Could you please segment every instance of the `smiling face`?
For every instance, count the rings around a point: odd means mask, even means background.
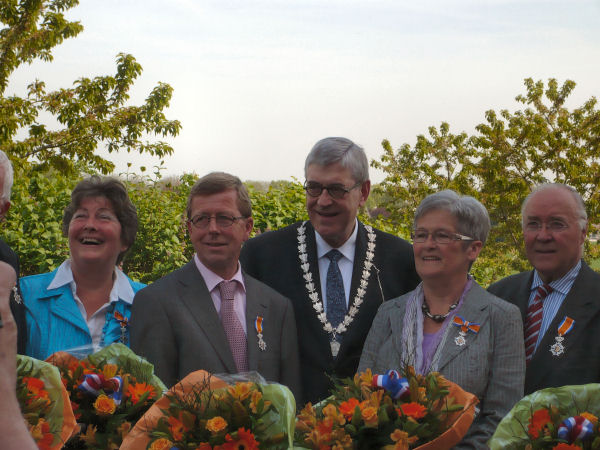
[[[340,199],[335,199],[330,196],[327,190],[323,190],[319,197],[306,196],[306,204],[309,217],[312,225],[328,244],[335,248],[341,247],[352,234],[359,207],[363,206],[369,194],[371,183],[367,180],[360,186],[347,193]],[[314,164],[309,165],[306,171],[306,181],[319,183],[326,186],[340,183],[348,189],[356,183],[349,169],[343,168],[339,162],[326,166],[321,166]]]
[[[577,215],[576,202],[572,194],[564,189],[556,187],[550,187],[533,194],[525,206],[523,216],[525,249],[528,259],[546,284],[565,275],[582,258],[582,246],[585,240],[587,227],[581,228]],[[567,225],[563,231],[549,231],[545,226],[552,222],[561,222]],[[534,231],[528,231],[526,226],[530,221],[543,224],[542,230]]]
[[[109,266],[114,266],[120,253],[128,248],[121,242],[121,225],[110,201],[106,197],[100,196],[98,197],[84,197],[79,206],[75,211],[69,223],[68,236],[70,252],[73,266],[76,267],[91,264],[97,264]]]
[[[434,241],[431,234],[424,243],[413,243],[416,269],[418,274],[425,283],[435,280],[442,281],[449,281],[455,279],[465,279],[471,264],[477,257],[482,247],[482,241],[463,242],[465,241],[452,241],[446,244],[439,244]],[[444,231],[449,234],[460,233],[457,229],[457,219],[447,210],[434,209],[421,216],[414,227],[419,230],[424,230],[430,233],[437,231]]]
[[[207,215],[212,217],[207,228],[197,228],[188,221],[187,226],[191,242],[201,262],[213,272],[225,279],[231,279],[237,270],[239,256],[242,244],[249,238],[253,225],[252,217],[236,220],[230,227],[218,227],[213,217],[220,214],[236,218],[242,215],[239,210],[237,202],[237,193],[233,188],[220,193],[209,195],[198,195],[193,197],[190,206],[190,217],[193,218],[200,215]]]

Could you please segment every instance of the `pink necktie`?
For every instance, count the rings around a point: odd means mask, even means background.
[[[224,281],[219,284],[219,288],[221,297],[221,319],[238,372],[248,372],[247,349],[247,339],[243,328],[234,310],[234,296],[236,285],[236,281]]]
[[[531,360],[538,338],[543,316],[543,299],[553,291],[552,287],[548,285],[542,285],[537,288],[537,292],[533,302],[529,305],[526,318],[524,336],[525,334],[525,345],[526,363]]]

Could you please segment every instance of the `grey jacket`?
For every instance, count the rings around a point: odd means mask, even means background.
[[[474,283],[457,314],[472,323],[478,323],[481,327],[477,334],[467,333],[465,346],[457,346],[454,340],[459,334],[459,328],[451,325],[438,365],[438,371],[463,389],[476,395],[480,402],[478,406],[480,411],[465,437],[456,448],[465,449],[470,448],[477,449],[486,448],[486,444],[502,418],[523,395],[525,364],[522,320],[518,308],[496,297]],[[390,369],[402,368],[402,333],[406,303],[412,292],[383,304],[379,309],[365,343],[359,365],[359,372],[370,368],[375,373],[384,373]]]

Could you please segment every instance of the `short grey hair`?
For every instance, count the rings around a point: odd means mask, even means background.
[[[477,200],[473,197],[469,196],[461,196],[454,191],[448,189],[430,195],[423,199],[417,208],[414,219],[413,228],[421,217],[433,210],[443,210],[448,212],[456,218],[457,222],[457,229],[458,233],[468,236],[485,244],[491,227],[489,215],[486,208]]]
[[[0,149],[0,167],[4,172],[4,182],[2,191],[2,195],[1,199],[5,201],[10,201],[11,191],[13,183],[13,169],[12,164],[10,160],[4,152]]]
[[[350,171],[355,181],[362,183],[369,180],[369,164],[364,149],[347,138],[339,137],[328,137],[317,142],[310,151],[305,161],[305,178],[309,165],[314,164],[322,167],[337,163]]]
[[[528,203],[535,194],[541,191],[548,189],[556,188],[570,193],[575,201],[576,211],[575,211],[581,230],[585,229],[588,223],[588,218],[584,201],[580,193],[574,188],[568,185],[561,183],[544,183],[535,187],[527,196],[523,202],[521,207],[522,227],[525,225],[525,217],[524,215],[525,209]]]

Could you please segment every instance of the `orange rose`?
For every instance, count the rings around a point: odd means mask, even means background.
[[[207,421],[206,425],[206,429],[213,433],[213,434],[218,433],[222,431],[226,428],[228,424],[222,417],[218,416],[217,416]]]
[[[598,421],[598,417],[588,412],[584,412],[580,414],[580,415],[588,420],[595,426],[597,425]]]
[[[362,417],[367,427],[377,427],[378,423],[377,409],[371,406],[368,406],[361,410]]]
[[[173,446],[172,442],[165,438],[159,438],[150,445],[149,450],[169,450]]]
[[[98,414],[103,415],[112,415],[116,409],[116,405],[113,399],[103,394],[99,395],[94,403],[94,407]]]

